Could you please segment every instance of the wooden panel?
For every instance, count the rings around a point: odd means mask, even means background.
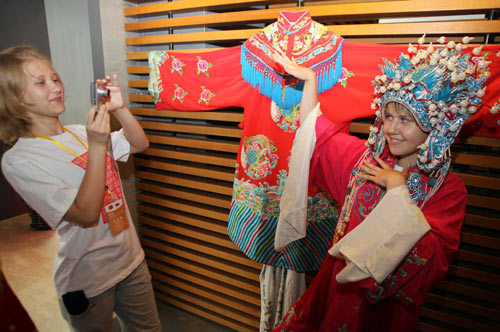
[[[480,271],[472,268],[468,268],[460,266],[451,265],[449,268],[448,273],[453,275],[471,280],[484,283],[490,284],[496,286],[500,286],[500,278],[497,277],[497,274]]]
[[[467,203],[469,206],[473,206],[482,208],[486,208],[494,210],[499,210],[500,208],[500,200],[499,198],[487,197],[480,195],[478,195],[468,194],[467,199]]]
[[[179,202],[175,200],[171,199],[165,199],[153,196],[150,196],[142,193],[138,193],[137,198],[138,200],[153,204],[159,205],[164,207],[195,214],[202,216],[209,216],[211,218],[225,222],[228,218],[228,213],[222,209],[214,207],[200,207],[195,204],[191,203],[187,203]],[[228,246],[228,243],[221,240],[220,244]]]
[[[238,274],[220,273],[215,266],[210,265],[192,264],[192,262],[184,260],[182,255],[186,256],[183,250],[176,249],[175,247],[163,245],[160,243],[146,239],[141,241],[145,247],[146,245],[145,251],[148,257],[153,258],[164,263],[178,267],[196,274],[205,276],[246,290],[255,294],[260,294],[259,279],[250,279],[243,276],[239,276]],[[148,249],[148,247],[157,249],[164,250],[164,253]],[[171,255],[177,256],[177,258],[171,257]],[[161,269],[159,266],[157,269]]]
[[[244,268],[244,266],[226,261],[217,260],[216,258],[207,258],[198,254],[193,254],[187,251],[179,251],[174,254],[181,258],[190,260],[198,264],[202,264],[217,269],[221,272],[230,273],[245,278],[258,281],[258,275],[256,279],[254,271]],[[167,234],[147,229],[143,227],[141,233],[156,239],[179,245],[183,244],[187,248],[191,249],[199,247],[191,241],[182,241],[180,238],[171,236]],[[199,252],[205,253],[205,247],[203,246]]]
[[[208,278],[204,276],[202,278],[196,275],[184,271],[180,269],[174,269],[169,266],[166,266],[155,262],[149,261],[148,266],[153,269],[156,269],[168,274],[173,275],[188,282],[198,284],[233,297],[238,298],[253,305],[260,306],[260,298],[259,294],[252,294],[249,292],[244,292],[240,289],[230,285],[222,283],[218,280]],[[170,284],[173,278],[164,279],[167,277],[152,270],[152,277],[155,279],[165,281]]]
[[[199,26],[210,26],[214,25],[232,23],[272,22],[278,17],[281,10],[295,11],[305,9],[297,7],[290,7],[288,8],[280,8],[256,10],[231,12],[216,14],[208,14],[200,16],[194,21],[192,16],[187,16],[127,23],[125,25],[125,31],[136,31],[167,28]],[[328,17],[342,16],[346,18],[387,17],[394,13],[401,15],[414,16],[418,13],[426,14],[429,8],[434,8],[435,4],[428,1],[413,2],[403,1],[392,1],[389,3],[378,3],[379,6],[367,6],[364,4],[344,4],[317,6],[308,7],[312,18],[330,16]],[[470,1],[459,9],[455,6],[451,7],[446,4],[452,1],[442,1],[441,5],[442,15],[447,15],[446,11],[449,10],[454,14],[458,13],[462,10],[471,10],[484,9],[478,4]],[[491,5],[495,1],[486,1]],[[433,11],[434,16],[437,11]],[[466,31],[461,31],[458,33],[463,33]]]
[[[198,194],[198,192],[188,191],[179,190],[166,187],[164,185],[160,186],[143,182],[136,182],[136,189],[144,191],[149,191],[158,194],[166,195],[180,198],[181,199],[188,200],[204,204],[230,209],[230,199],[226,197],[222,198],[219,198],[213,195],[206,195]]]
[[[493,326],[491,325],[482,323],[471,318],[465,318],[459,315],[455,315],[449,314],[442,312],[437,311],[424,307],[421,311],[420,317],[430,318],[455,327],[456,328],[461,327],[473,331],[492,331]]]
[[[484,228],[489,231],[500,231],[500,220],[496,218],[494,218],[467,213],[465,216],[464,224],[476,227]]]
[[[494,319],[500,316],[500,310],[497,308],[488,308],[465,301],[457,300],[451,298],[430,293],[426,298],[426,302],[431,303],[449,308],[454,310],[461,311],[473,314],[478,316],[482,316],[489,319]]]
[[[340,25],[328,26],[328,28],[345,37],[356,36],[380,36],[393,35],[395,30],[402,35],[422,35],[432,30],[432,35],[451,34],[470,34],[493,33],[500,31],[500,21],[492,21],[472,20],[461,22],[431,22],[409,23],[367,24],[345,25]],[[247,39],[257,33],[261,29],[245,29],[241,30],[215,31],[162,35],[157,35],[126,38],[126,45],[130,46],[135,45],[153,45],[173,43],[184,43],[226,41],[241,41]]]
[[[444,281],[439,284],[435,286],[435,289],[449,293],[457,294],[469,297],[483,301],[497,303],[495,304],[500,304],[500,298],[493,293],[489,287],[487,289],[474,286],[465,285],[461,283],[449,281]]]
[[[493,267],[491,268],[496,268],[500,266],[500,257],[494,256],[488,254],[484,254],[465,250],[466,249],[462,249],[455,255],[455,259],[483,265]]]
[[[461,0],[441,0],[438,2],[430,0],[420,0],[418,1],[384,1],[372,2],[368,5],[365,3],[349,3],[318,6],[306,6],[310,11],[312,17],[344,17],[365,15],[372,14],[382,14],[388,16],[391,14],[396,14],[416,16],[416,14],[440,14],[438,15],[454,14],[461,11],[485,11],[485,9],[494,9],[499,7],[498,2],[494,0],[479,0],[475,1]],[[180,1],[134,7],[125,8],[124,12],[125,16],[153,14],[189,9],[208,9],[226,5],[230,5],[233,9],[237,5],[245,4],[250,5],[261,3],[261,4],[280,3],[290,3],[290,1],[252,1],[248,0],[232,1],[196,1],[190,0],[188,1]],[[271,18],[276,19],[277,15],[276,10],[268,10],[267,12],[271,12],[275,16],[268,16],[260,17],[256,20],[263,20]],[[303,8],[284,6],[278,10],[302,10]],[[238,17],[234,20],[229,20],[225,22],[238,22]],[[199,17],[198,20],[203,22],[203,17]]]
[[[240,113],[220,112],[216,111],[204,112],[191,112],[160,110],[156,110],[153,108],[130,108],[134,115],[159,117],[172,118],[193,119],[198,120],[211,120],[216,121],[235,122],[239,122],[243,121],[243,115]]]
[[[240,138],[242,130],[233,128],[218,126],[213,126],[193,125],[173,123],[167,123],[147,121],[140,121],[141,126],[145,129],[165,131],[179,132],[195,134],[204,135],[222,136]]]
[[[230,297],[227,292],[231,290],[227,287],[220,286],[214,283],[207,282],[206,280],[192,278],[190,274],[186,274],[186,279],[191,279],[199,284],[204,286],[213,290],[217,289],[225,293],[217,292],[207,291],[198,287],[194,287],[190,284],[178,281],[178,279],[171,278],[157,273],[152,273],[152,277],[157,280],[164,282],[170,287],[175,287],[210,300],[217,300],[217,302],[256,317],[260,317],[260,300],[257,304],[249,305],[249,303],[238,300],[233,300],[238,297]],[[177,276],[182,277],[184,274],[176,272]]]
[[[200,190],[202,187],[204,192],[211,192],[219,194],[232,195],[232,186],[222,185],[214,183],[210,181],[192,180],[173,176],[169,176],[158,174],[140,171],[135,172],[136,177],[141,178],[147,180],[155,181],[169,184],[177,186],[185,187]]]
[[[464,181],[465,185],[468,186],[472,186],[489,189],[497,190],[500,186],[500,179],[484,176],[471,175],[469,174],[456,173],[456,175]]]
[[[234,170],[226,171],[221,171],[208,166],[190,166],[182,164],[163,162],[159,162],[151,160],[135,159],[135,165],[138,166],[144,167],[185,174],[197,176],[201,177],[205,177],[216,180],[220,180],[232,182],[234,178]]]
[[[228,7],[233,8],[240,6],[249,6],[262,4],[267,5],[275,3],[283,3],[288,1],[286,0],[233,0],[184,0],[186,1],[165,2],[154,4],[135,7],[129,7],[124,9],[124,16],[131,16],[151,14],[157,13],[172,12],[184,10],[226,8]]]
[[[224,142],[208,139],[203,140],[168,136],[147,135],[148,139],[150,143],[155,143],[175,146],[178,147],[185,147],[224,152],[238,153],[239,143]]]
[[[235,158],[227,157],[223,157],[200,153],[199,154],[187,152],[180,152],[172,150],[159,149],[153,148],[149,148],[144,154],[158,157],[162,157],[202,163],[214,165],[230,167],[234,167],[235,163]]]
[[[182,212],[186,211],[177,211],[167,210],[156,207],[146,206],[141,204],[137,207],[142,212],[146,213],[172,221],[199,228],[203,230],[215,232],[224,235],[227,233],[227,226],[222,223],[218,224],[203,216],[195,216]],[[144,223],[168,231],[167,226],[156,220],[143,215],[139,219]],[[231,245],[231,242],[226,241],[222,241],[223,246],[234,250],[235,247]],[[213,235],[207,242],[217,243],[219,242]]]
[[[491,156],[485,155],[479,155],[462,153],[458,153],[453,155],[453,164],[460,164],[472,166],[477,166],[489,168],[493,168],[497,169],[500,168],[500,157]]]

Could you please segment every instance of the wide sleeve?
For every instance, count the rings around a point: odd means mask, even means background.
[[[310,162],[316,141],[315,125],[317,118],[321,113],[319,102],[308,115],[300,127],[295,136],[289,163],[289,173],[282,194],[279,205],[280,211],[275,238],[275,249],[279,251],[292,242],[306,236],[307,220],[308,180]]]
[[[364,141],[352,136],[344,134],[348,127],[347,123],[336,123],[330,122],[323,114],[317,119],[316,128],[316,146],[311,160],[309,178],[309,186],[317,185],[332,195],[335,200],[342,204],[346,193],[347,187],[351,172],[366,148]]]
[[[329,250],[330,254],[346,261],[346,267],[335,276],[339,283],[355,282],[370,277],[381,283],[403,259],[407,253],[430,228],[422,212],[412,201],[407,187],[404,185],[388,191],[376,206],[360,224],[342,238]]]
[[[241,75],[241,45],[229,48],[207,52],[189,53],[158,51],[150,52],[148,58],[150,73],[148,91],[154,98],[155,108],[159,110],[201,111],[232,107],[243,107],[248,95],[253,88],[244,81]]]
[[[11,158],[7,152],[2,159],[2,170],[7,180],[20,195],[30,207],[37,211],[54,230],[73,202],[78,192],[78,188],[74,188],[69,186],[46,170],[40,167],[31,161],[19,158]]]
[[[464,219],[467,194],[463,182],[450,172],[441,188],[425,205],[422,212],[430,227],[430,231],[425,234],[410,250],[402,261],[389,275],[383,282],[379,283],[370,278],[360,282],[360,286],[368,289],[368,297],[370,301],[375,302],[387,297],[392,296],[409,305],[420,304],[424,301],[425,295],[435,284],[443,279],[448,269],[449,264],[458,248],[460,240],[460,230]]]

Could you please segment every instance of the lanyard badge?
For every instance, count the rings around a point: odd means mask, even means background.
[[[122,188],[117,167],[114,165],[115,161],[111,158],[109,154],[106,154],[105,185],[105,191],[103,203],[101,210],[101,214],[104,224],[108,223],[111,231],[113,235],[116,235],[129,227]],[[39,137],[50,141],[77,157],[71,162],[85,170],[87,166],[88,148],[76,135],[64,127],[64,130],[71,134],[84,148],[87,151],[83,154],[79,155],[55,139],[39,134],[35,134],[36,137]]]

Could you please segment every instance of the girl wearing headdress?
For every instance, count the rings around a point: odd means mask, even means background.
[[[442,46],[410,46],[408,54],[403,54],[393,62],[386,60],[381,73],[373,82],[376,97],[371,107],[376,111],[376,119],[367,141],[337,132],[338,128],[321,114],[317,100],[316,80],[314,72],[281,55],[274,56],[289,74],[305,81],[303,98],[301,104],[301,127],[311,123],[312,132],[303,131],[297,134],[294,149],[311,134],[314,138],[309,168],[309,184],[316,184],[330,193],[342,206],[331,248],[314,280],[300,299],[294,304],[274,331],[416,331],[421,306],[428,291],[444,277],[454,254],[458,250],[460,230],[464,218],[467,194],[463,182],[449,170],[451,160],[450,147],[465,121],[479,108],[485,89],[484,83],[489,74],[488,63],[474,63],[470,53],[463,52],[464,44],[444,41]],[[280,227],[290,232],[301,227],[290,225],[278,225],[276,244],[283,241]],[[292,153],[291,164],[297,156]],[[293,235],[284,242],[293,241]]]

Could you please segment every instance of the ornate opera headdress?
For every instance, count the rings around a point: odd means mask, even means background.
[[[475,113],[480,105],[486,89],[484,85],[485,81],[490,75],[488,67],[489,63],[481,56],[481,46],[472,49],[472,54],[464,51],[472,38],[464,37],[461,43],[449,42],[443,37],[438,39],[439,46],[430,45],[424,46],[425,35],[418,40],[418,46],[409,45],[407,54],[402,54],[393,63],[384,59],[385,65],[380,66],[383,75],[377,75],[373,81],[375,97],[371,107],[376,110],[377,118],[369,136],[367,144],[372,150],[372,154],[381,155],[385,145],[382,129],[386,105],[391,102],[400,103],[410,110],[422,130],[429,133],[425,142],[418,147],[419,151],[417,163],[418,168],[428,174],[437,181],[435,188],[439,186],[447,172],[451,161],[450,148],[465,121]]]

